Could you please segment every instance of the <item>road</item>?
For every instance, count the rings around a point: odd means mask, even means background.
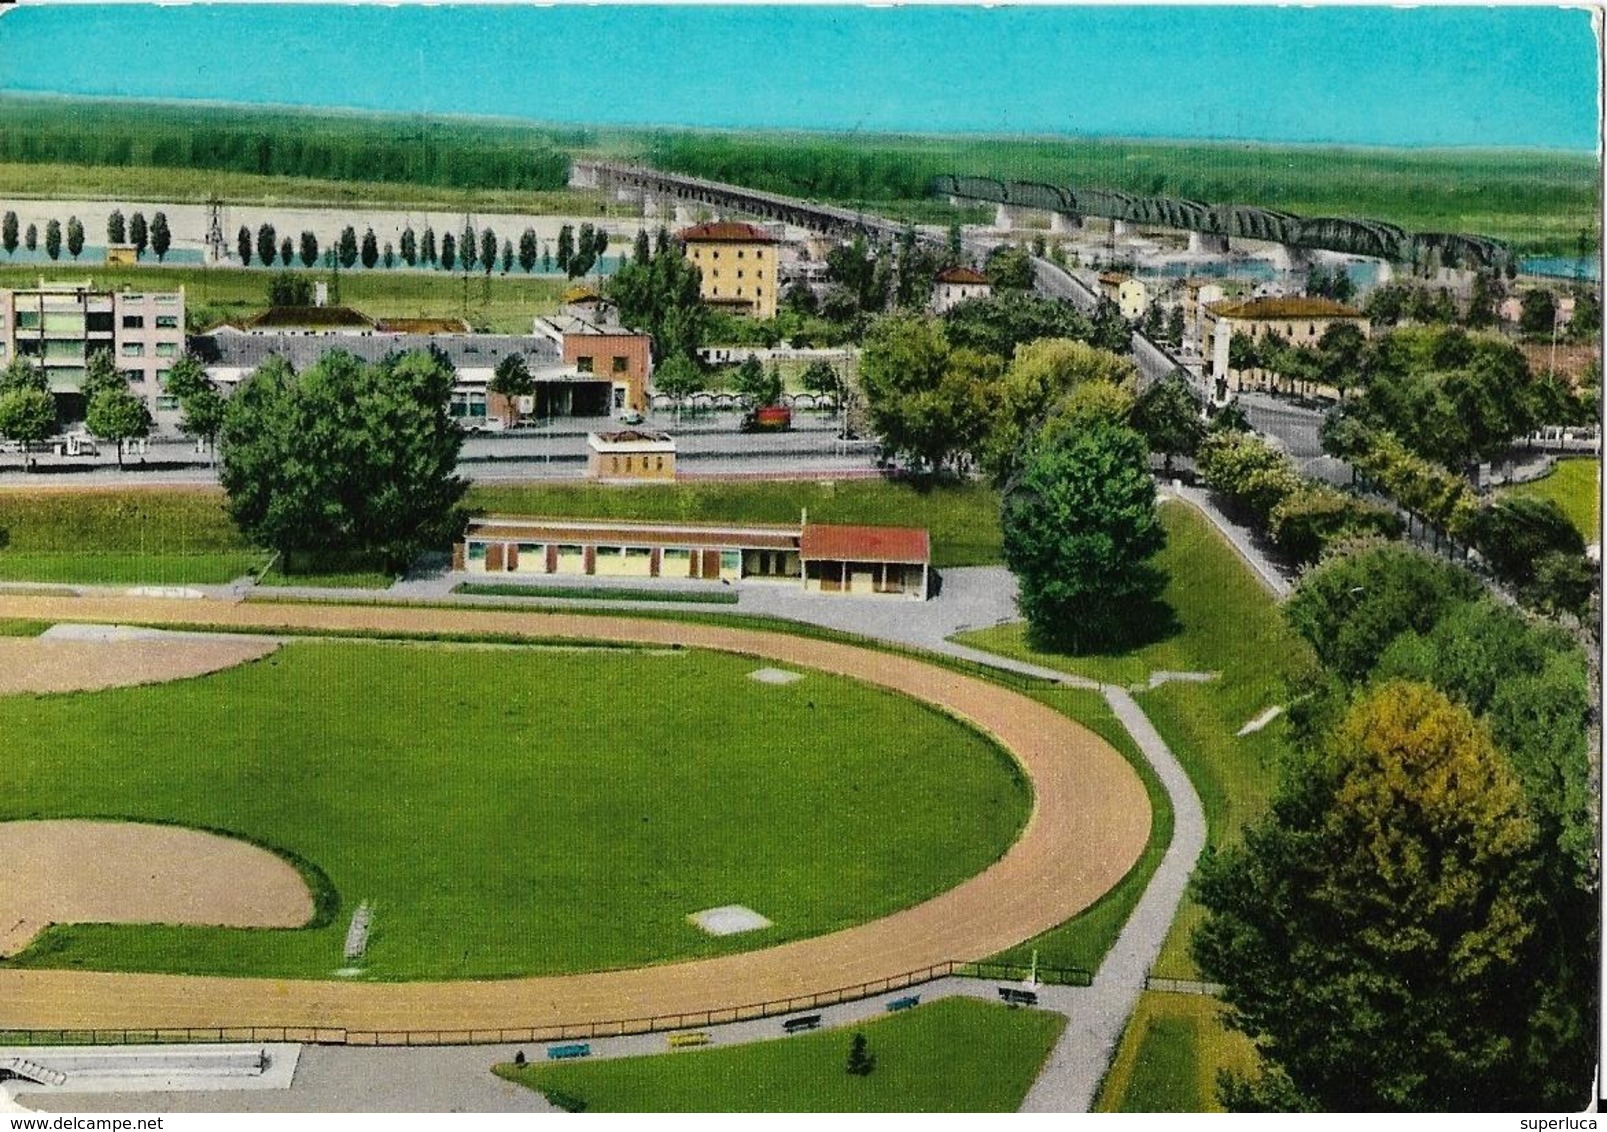
[[[1349,463],[1324,455],[1320,441],[1320,430],[1325,414],[1321,411],[1302,407],[1263,393],[1245,392],[1238,395],[1238,402],[1256,431],[1276,439],[1304,475],[1338,485],[1347,485],[1352,482],[1353,472]]]

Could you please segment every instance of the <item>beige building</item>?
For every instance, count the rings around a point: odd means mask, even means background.
[[[1340,322],[1356,324],[1366,336],[1370,329],[1370,322],[1357,310],[1327,298],[1297,296],[1260,298],[1239,302],[1226,302],[1202,308],[1202,352],[1208,363],[1208,376],[1222,380],[1228,376],[1230,343],[1234,333],[1244,333],[1257,343],[1275,332],[1291,346],[1316,346],[1327,328]]]
[[[973,299],[991,297],[991,286],[985,274],[971,267],[957,266],[945,269],[935,276],[930,307],[933,313],[941,314],[960,303]]]
[[[1117,304],[1123,317],[1129,321],[1136,321],[1143,317],[1150,300],[1149,290],[1143,282],[1125,273],[1107,272],[1099,275],[1098,280],[1101,294]]]
[[[701,272],[700,297],[710,305],[759,319],[773,319],[777,310],[777,265],[779,241],[762,227],[744,222],[715,221],[680,230],[676,237],[684,244],[687,257]]]
[[[664,433],[644,430],[622,430],[622,431],[588,434],[588,478],[604,482],[661,482],[674,480],[676,447],[673,438]]]
[[[90,354],[108,350],[132,391],[145,399],[160,423],[177,420],[178,402],[161,391],[168,371],[185,350],[185,296],[182,288],[172,292],[98,291],[92,281],[46,282],[43,278],[35,289],[0,290],[0,367],[21,354],[43,367],[52,392],[71,398],[81,391]],[[68,417],[79,415],[83,407],[68,400],[63,409]]]

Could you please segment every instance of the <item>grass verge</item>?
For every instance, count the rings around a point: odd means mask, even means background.
[[[1541,479],[1509,489],[1510,494],[1549,499],[1559,506],[1588,543],[1599,543],[1601,538],[1601,460],[1592,458],[1559,459],[1552,471]]]
[[[1226,1029],[1221,1022],[1222,1006],[1213,999],[1204,996],[1145,991],[1140,1000],[1105,1077],[1094,1107],[1097,1112],[1220,1112],[1215,1081],[1220,1070],[1248,1071],[1256,1061],[1253,1047],[1246,1037]]]
[[[1067,1021],[1063,1016],[952,997],[858,1026],[718,1049],[582,1063],[498,1065],[497,1075],[537,1090],[575,1111],[605,1112],[1015,1112]],[[844,1068],[853,1032],[863,1032],[877,1065],[868,1076],[852,1076]]]

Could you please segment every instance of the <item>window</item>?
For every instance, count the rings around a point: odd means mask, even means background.
[[[156,305],[161,306],[172,306],[178,303],[178,296],[173,294],[160,294],[154,297]]]
[[[137,293],[125,293],[122,298],[128,302],[140,302],[144,301],[144,295]]]
[[[755,294],[756,298],[762,298],[762,288],[755,288]]]
[[[625,356],[614,355],[611,360],[612,372],[616,374],[627,373],[629,366],[629,358]]]
[[[662,455],[655,457],[655,471],[662,471],[664,464]]]
[[[632,457],[628,456],[625,459],[625,470],[628,474],[633,470],[632,465]]]
[[[763,259],[763,250],[755,250],[755,259]]]
[[[616,473],[620,471],[620,460],[618,456],[610,456],[610,470]]]
[[[156,411],[176,411],[179,407],[179,400],[175,395],[158,395],[155,402]]]
[[[139,357],[144,355],[144,346],[140,343],[123,343],[121,353],[123,357]]]
[[[170,369],[157,370],[156,378],[159,385],[165,387],[171,373]]]
[[[22,310],[17,313],[16,323],[17,329],[38,329],[41,324],[41,316],[39,311]]]
[[[145,379],[144,371],[139,369],[124,369],[120,371],[121,376],[129,383],[143,383]]]
[[[719,274],[718,270],[711,271],[711,279],[719,279]]]
[[[594,358],[591,356],[581,356],[576,358],[576,367],[579,372],[584,373],[590,373],[594,372]]]
[[[479,542],[470,542],[468,545],[467,556],[468,560],[472,562],[477,561],[484,561],[486,554],[486,544]]]
[[[155,325],[159,329],[178,329],[178,319],[176,315],[156,315]]]
[[[737,270],[737,278],[740,279],[744,278],[744,272],[741,270]]]
[[[719,257],[719,252],[716,250],[711,253],[712,258],[717,260]]]
[[[744,251],[740,249],[736,252],[738,260],[744,258]]]
[[[176,356],[178,348],[176,343],[168,342],[165,342],[156,344],[155,352],[158,357],[170,358]]]
[[[142,329],[144,326],[144,317],[141,315],[125,315],[122,319],[122,327],[125,329]]]

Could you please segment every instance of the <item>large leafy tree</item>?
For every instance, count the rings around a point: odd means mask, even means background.
[[[401,235],[399,246],[401,258],[409,267],[415,266],[418,259],[418,250],[416,237],[413,229],[410,225],[405,227]]]
[[[186,435],[205,440],[215,460],[218,434],[222,428],[226,403],[215,383],[206,375],[203,363],[193,355],[187,353],[176,361],[170,371],[164,387],[165,392],[178,398],[182,414],[179,427]]]
[[[264,266],[271,266],[275,261],[277,253],[277,238],[274,226],[270,223],[263,223],[259,228],[257,234],[256,252],[259,260]]]
[[[25,471],[30,465],[28,454],[30,446],[53,435],[57,426],[57,409],[44,372],[27,358],[19,355],[12,358],[0,373],[0,435],[21,445]]]
[[[992,287],[997,290],[1029,291],[1033,288],[1035,276],[1031,254],[1027,249],[1007,244],[1001,244],[990,251],[985,262],[985,272]]]
[[[487,385],[488,391],[504,398],[507,408],[505,420],[511,426],[515,414],[517,398],[529,396],[535,392],[535,384],[522,353],[511,353],[499,360]]]
[[[19,220],[15,211],[7,210],[0,220],[0,242],[9,257],[14,254],[19,242]]]
[[[1472,714],[1429,686],[1398,680],[1363,693],[1324,742],[1290,768],[1268,815],[1246,831],[1244,841],[1202,864],[1194,892],[1209,912],[1191,947],[1204,975],[1224,984],[1230,1024],[1255,1040],[1264,1070],[1258,1079],[1230,1081],[1224,1098],[1235,1108],[1309,1108],[1327,1111],[1467,1111],[1527,1109],[1537,1101],[1524,1087],[1525,1037],[1534,984],[1528,969],[1537,918],[1535,830],[1518,781]]]
[[[986,434],[991,413],[992,389],[1003,370],[999,358],[949,346],[941,323],[922,316],[896,315],[877,320],[867,334],[858,377],[866,399],[870,424],[887,450],[909,457],[918,467],[935,472],[977,450]]]
[[[499,244],[494,230],[489,226],[481,233],[480,260],[485,275],[490,275],[496,267]]]
[[[1010,359],[1018,346],[1043,338],[1068,338],[1087,342],[1092,334],[1091,324],[1071,303],[1026,292],[1011,291],[958,304],[945,312],[944,321],[948,339],[955,347],[966,347]]]
[[[1184,374],[1174,373],[1153,384],[1138,397],[1133,407],[1132,426],[1146,439],[1152,451],[1163,453],[1166,475],[1171,474],[1174,457],[1178,455],[1193,456],[1206,435],[1201,402]]]
[[[379,252],[376,235],[371,227],[366,229],[361,244],[360,259],[365,269],[373,270],[379,259]]]
[[[700,297],[700,272],[677,247],[665,245],[645,263],[638,261],[623,265],[607,284],[607,293],[615,302],[622,322],[650,335],[654,359],[661,361],[678,354],[694,359],[707,331],[709,314]]]
[[[59,221],[51,218],[47,223],[45,235],[45,251],[51,260],[58,260],[62,247],[62,227]]]
[[[252,260],[253,248],[252,236],[248,225],[241,225],[237,233],[236,249],[242,266],[249,266]]]
[[[1147,447],[1140,436],[1119,424],[1096,419],[1076,430],[1049,430],[1030,446],[1020,469],[1004,489],[1002,518],[1004,558],[1020,584],[1019,604],[1036,644],[1075,653],[1118,647],[1149,621],[1165,581],[1149,560],[1164,546],[1165,535],[1155,511],[1155,488],[1147,466]]]
[[[120,209],[114,209],[108,217],[107,226],[107,239],[109,244],[123,244],[126,239],[126,226],[125,219]]]
[[[414,351],[372,365],[335,350],[298,375],[278,357],[270,358],[230,397],[223,424],[221,477],[232,518],[249,537],[284,554],[293,567],[305,556],[376,561],[388,569],[401,570],[421,551],[444,547],[460,533],[465,519],[460,504],[468,483],[453,474],[464,435],[447,413],[454,373],[449,362],[437,353]]]
[[[1129,361],[1071,338],[1049,337],[1019,345],[994,392],[992,419],[981,455],[982,465],[999,485],[1005,482],[1018,466],[1026,444],[1044,424],[1053,409],[1075,388],[1091,383],[1101,383],[1126,389],[1137,383],[1137,371]]]
[[[127,441],[148,436],[152,426],[152,417],[144,399],[131,392],[123,382],[117,387],[104,389],[88,400],[86,412],[86,427],[95,437],[115,443],[119,468],[123,466],[124,447]]]
[[[521,234],[518,249],[518,261],[523,271],[528,274],[532,272],[539,258],[538,244],[536,234],[532,228],[527,227]]]
[[[341,267],[349,269],[354,266],[358,258],[358,240],[353,226],[347,225],[341,232],[337,246],[338,256],[338,261]]]
[[[679,403],[692,394],[701,391],[705,386],[704,376],[696,362],[686,355],[678,353],[667,358],[653,370],[653,383],[656,391],[671,397]]]
[[[757,407],[773,405],[779,401],[782,391],[782,382],[778,370],[765,368],[755,355],[750,355],[739,365],[733,380],[734,389],[751,405]]]
[[[300,237],[299,257],[304,267],[311,268],[317,263],[319,252],[319,247],[316,235],[310,231],[303,230]]]

